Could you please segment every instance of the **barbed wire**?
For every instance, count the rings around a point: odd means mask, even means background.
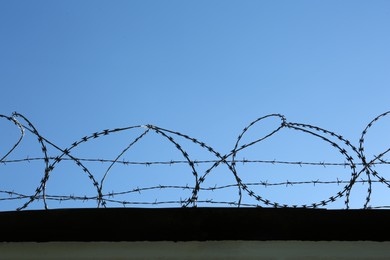
[[[235,163],[250,164],[250,163],[257,164],[276,164],[297,165],[302,166],[306,165],[327,167],[328,166],[342,166],[346,167],[352,165],[346,162],[341,163],[337,162],[328,162],[322,161],[318,162],[296,161],[282,161],[274,159],[275,160],[263,160],[243,159],[234,160]],[[147,166],[156,165],[166,165],[183,164],[187,164],[187,161],[180,160],[158,161],[140,161],[118,160],[95,158],[85,158],[75,157],[80,161],[89,162],[112,163],[122,164],[127,165],[143,165]],[[28,162],[37,161],[43,161],[46,159],[42,157],[27,157],[25,158],[8,160],[4,160],[0,162],[0,163],[4,164]],[[201,164],[211,164],[219,162],[219,160],[194,160],[190,162],[198,165]],[[379,158],[378,162],[374,162],[371,164],[372,166],[379,165],[383,165],[390,164],[390,162]],[[72,159],[68,158],[63,158],[62,161],[72,161]],[[48,157],[49,161],[57,159],[55,157]],[[355,163],[355,165],[360,166],[365,165],[362,163]],[[232,163],[232,160],[226,160],[227,163]]]
[[[358,146],[354,146],[349,140],[334,132],[313,125],[288,122],[284,116],[279,114],[272,114],[261,117],[253,121],[243,129],[231,151],[224,155],[209,145],[185,134],[152,125],[139,125],[112,129],[108,129],[85,136],[64,149],[55,144],[40,134],[35,126],[23,115],[15,112],[12,116],[0,115],[0,119],[6,120],[17,127],[20,133],[19,138],[4,155],[0,154],[0,165],[28,163],[35,161],[43,161],[45,166],[40,181],[33,194],[26,194],[22,192],[16,192],[0,186],[0,193],[5,197],[0,197],[0,201],[13,201],[26,200],[16,210],[26,209],[35,201],[42,201],[44,209],[49,209],[47,201],[97,201],[97,207],[107,207],[107,203],[126,206],[137,205],[178,205],[184,207],[195,207],[199,204],[210,204],[257,207],[298,207],[309,208],[326,207],[330,204],[343,198],[345,207],[349,209],[351,190],[357,184],[368,185],[363,208],[388,208],[386,205],[374,207],[370,205],[373,184],[380,184],[390,189],[390,180],[384,178],[383,172],[379,173],[375,167],[380,165],[384,166],[390,164],[389,160],[383,157],[389,153],[390,147],[369,160],[365,154],[365,138],[367,133],[376,122],[389,115],[390,110],[374,118],[364,129],[359,140]],[[236,159],[239,152],[265,140],[285,128],[308,134],[328,144],[342,156],[342,162],[318,161],[288,161],[284,160]],[[145,187],[140,187],[117,192],[103,193],[105,180],[109,176],[114,165],[142,165],[147,166],[174,165],[180,164],[188,166],[194,179],[194,185],[157,185]],[[272,181],[244,182],[237,168],[238,164],[246,164],[293,165],[300,166],[343,167],[350,170],[350,179],[323,180],[319,179],[300,181]],[[72,162],[83,171],[93,186],[96,194],[87,196],[47,194],[47,185],[53,171],[63,161]],[[287,187],[299,185],[336,185],[342,187],[332,195],[322,200],[300,205],[294,204],[285,204],[268,199],[255,190],[256,187]],[[143,130],[114,159],[78,157],[72,153],[76,148],[86,143],[99,138],[121,132],[129,131],[134,129]],[[138,161],[126,160],[122,157],[141,140],[151,133],[155,133],[173,145],[185,160]],[[123,200],[115,199],[120,196],[148,191],[167,190],[188,190],[192,194],[187,198],[174,200],[136,201],[128,199]],[[20,145],[27,132],[36,137],[42,153],[41,157],[28,157],[13,159],[8,159]],[[243,138],[249,129],[269,118],[280,120],[279,126],[262,137],[247,143],[243,143]],[[234,178],[235,183],[223,185],[206,186],[205,181],[214,170],[224,164]],[[199,199],[200,193],[234,188],[237,192],[236,201],[219,201],[212,199]],[[177,139],[179,138],[189,141],[207,151],[215,159],[199,160],[194,160]],[[99,163],[109,164],[100,181],[85,164],[94,162]],[[242,203],[243,194],[253,199],[255,203]],[[198,168],[199,164],[205,166],[206,170]],[[54,157],[48,147],[57,153]]]

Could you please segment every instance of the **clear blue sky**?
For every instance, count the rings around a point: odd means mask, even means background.
[[[390,1],[0,1],[0,114],[10,115],[14,110],[26,116],[45,137],[64,148],[81,137],[102,129],[144,124],[152,124],[184,133],[208,143],[222,154],[228,153],[234,146],[238,134],[247,124],[258,117],[272,113],[284,114],[288,121],[312,124],[337,132],[357,145],[361,132],[369,121],[381,113],[390,110]],[[253,159],[336,161],[345,162],[343,158],[328,151],[328,146],[310,137],[299,141],[300,135],[288,129],[278,137],[274,137],[268,146],[255,148],[247,156]],[[377,154],[389,146],[389,119],[384,119],[383,124],[375,128],[376,134],[367,137],[370,156]],[[130,142],[124,136],[122,141],[105,143],[95,147],[80,149],[80,157],[113,157],[102,152],[117,154]],[[163,152],[162,160],[183,159],[162,149],[159,141],[142,144],[136,155],[158,152],[155,159]],[[25,141],[23,148],[8,159],[39,155],[39,144],[32,138]],[[189,147],[188,152],[194,151],[194,159],[216,159],[201,149]],[[283,200],[292,194],[305,194],[304,190],[290,193],[283,189],[272,197],[276,200]],[[36,188],[37,177],[32,181],[15,177],[14,181],[25,182],[28,194]],[[8,143],[11,130],[3,119],[1,125],[5,129],[0,141]],[[51,193],[61,193],[58,187],[64,187],[62,181],[52,181]],[[209,181],[211,185],[225,181],[221,168],[221,176]],[[19,190],[10,182],[1,186],[2,190]],[[84,194],[81,189],[68,189],[65,193]],[[222,194],[221,199],[234,200],[235,190],[233,195]],[[273,179],[257,172],[256,179]],[[71,184],[78,183],[77,178],[68,178]],[[248,141],[259,137],[254,131]],[[279,168],[278,172],[293,171],[288,168]],[[193,180],[190,171],[185,182]],[[295,179],[291,174],[281,179]],[[137,186],[148,186],[140,181]],[[43,163],[36,166],[42,171]],[[308,168],[308,173],[318,168]],[[288,144],[293,139],[297,144]],[[188,193],[178,196],[185,198]]]

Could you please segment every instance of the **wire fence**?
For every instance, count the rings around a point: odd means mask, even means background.
[[[343,208],[350,209],[351,190],[359,184],[365,187],[364,196],[361,208],[388,208],[388,205],[370,205],[374,184],[390,189],[390,180],[386,179],[386,166],[390,163],[385,157],[390,150],[388,147],[370,159],[365,153],[365,137],[375,123],[389,115],[389,111],[374,118],[362,131],[358,144],[354,145],[344,137],[334,132],[313,125],[289,122],[282,114],[271,114],[256,119],[243,129],[238,137],[232,150],[226,154],[219,153],[216,149],[202,141],[179,132],[152,125],[140,125],[103,130],[81,138],[64,149],[42,136],[35,126],[23,115],[15,112],[12,116],[0,115],[1,119],[17,127],[20,135],[11,146],[0,150],[0,177],[7,175],[15,182],[0,184],[0,202],[12,202],[17,211],[29,208],[38,201],[41,208],[49,209],[49,202],[82,202],[93,201],[97,207],[122,206],[140,207],[138,206],[165,206],[195,207],[200,205],[246,207],[279,207],[326,208],[335,203],[343,200]],[[318,162],[310,161],[283,160],[239,159],[238,155],[243,151],[257,144],[264,142],[283,129],[289,129],[310,135],[320,142],[330,145],[342,159],[338,162],[323,161]],[[158,167],[152,170],[159,173],[159,167],[181,165],[191,172],[192,184],[177,184],[173,177],[164,177],[165,184],[148,185],[144,182],[139,186],[121,190],[107,192],[107,180],[112,173],[114,166],[126,166]],[[244,174],[238,165],[252,165],[256,168],[260,165],[295,167],[316,167],[327,168],[331,167],[347,169],[350,174],[337,176],[337,169],[335,175],[313,179],[282,181],[276,179],[255,181],[243,181]],[[50,180],[59,166],[65,162],[74,164],[92,184],[94,194],[90,195],[83,194],[79,195],[49,194]],[[258,188],[286,187],[310,187],[331,186],[336,188],[334,193],[321,199],[307,203],[284,203],[267,198],[267,193]],[[171,144],[182,159],[178,160],[127,160],[123,157],[150,134],[162,137],[167,143]],[[111,159],[94,157],[81,156],[77,154],[77,149],[85,144],[114,134],[127,132],[139,129],[139,134],[135,135],[130,142],[126,140],[125,147]],[[15,190],[12,184],[24,181],[19,179],[16,172],[9,173],[6,167],[12,165],[30,164],[34,162],[44,163],[44,169],[39,173],[41,177],[33,192],[27,193]],[[41,156],[16,158],[17,152],[27,134],[36,137],[41,151]],[[261,137],[244,143],[245,136],[250,129],[269,119],[278,120],[277,126]],[[233,183],[209,185],[206,180],[222,166],[232,177]],[[181,144],[184,140],[207,152],[213,158],[205,160],[195,160]],[[229,195],[231,188],[235,190],[234,199],[214,198],[200,198],[201,193],[229,190]],[[148,191],[154,191],[157,200],[134,200],[127,196],[133,194],[142,194]],[[175,196],[175,191],[188,191],[188,197],[184,198],[164,199],[159,193],[167,190]],[[105,164],[106,168],[100,176],[94,172],[95,167],[89,167],[91,163]],[[26,167],[27,171],[32,170],[36,175],[37,167]],[[73,177],[68,181],[76,182]],[[24,183],[29,186],[34,184]]]

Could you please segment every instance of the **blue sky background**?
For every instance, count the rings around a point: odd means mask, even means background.
[[[45,137],[64,148],[84,136],[103,129],[143,124],[151,124],[185,133],[209,144],[222,154],[228,153],[234,146],[237,137],[244,127],[258,117],[273,113],[280,113],[286,116],[288,121],[312,124],[337,132],[357,145],[362,130],[372,118],[390,109],[390,1],[0,1],[0,114],[10,115],[14,110],[26,116]],[[254,148],[239,154],[238,158],[345,162],[343,158],[327,144],[289,129],[283,130],[280,135]],[[324,173],[318,167],[297,169],[284,166],[271,170],[265,165],[251,165],[241,170],[248,180],[268,179],[278,181],[277,173],[284,173],[280,179],[347,178],[348,170],[328,167]],[[193,179],[187,165],[185,178],[179,174],[181,165],[176,167],[177,176],[173,176],[171,167],[160,180],[152,174],[165,171],[162,167],[150,168],[140,176],[120,176],[125,172],[142,171],[127,167],[117,169],[117,176],[111,178],[109,191],[127,189],[163,183],[191,184]],[[42,175],[42,161],[27,165],[0,167],[0,174],[6,174],[1,190],[20,190],[28,194],[34,191]],[[129,160],[165,160],[184,159],[173,146],[155,134],[124,157]],[[79,172],[73,177],[73,166],[64,164],[54,172],[50,187],[50,193],[81,194],[90,193],[88,179]],[[114,158],[136,135],[135,131],[81,147],[76,154],[81,157]],[[375,127],[367,138],[367,153],[371,156],[385,150],[389,145],[390,120],[386,118]],[[269,195],[276,200],[304,200],[313,195],[305,184],[297,190],[290,191],[285,187]],[[40,156],[39,145],[30,135],[9,159]],[[249,132],[245,137],[248,142],[260,137],[278,124],[276,118],[259,125],[265,129]],[[7,121],[1,120],[2,133],[0,141],[9,146],[17,132]],[[192,159],[216,159],[207,152],[189,143],[186,147]],[[210,185],[235,182],[230,175],[226,177],[222,167],[208,180]],[[204,196],[221,200],[234,201],[238,192],[234,190]],[[362,205],[365,189],[356,188],[357,208]],[[337,186],[322,188],[327,195],[341,189]],[[377,198],[384,197],[388,189],[377,188]],[[158,191],[153,191],[144,198],[155,201]],[[189,192],[180,191],[177,197],[188,198]],[[5,200],[4,208],[15,207]],[[384,177],[389,167],[381,169]],[[65,176],[57,180],[55,174]],[[380,200],[377,204],[390,204]]]

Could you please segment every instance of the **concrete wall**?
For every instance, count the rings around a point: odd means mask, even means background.
[[[0,259],[59,259],[145,259],[390,259],[390,242],[372,242],[358,241],[354,242],[326,241],[317,242],[307,241],[209,241],[205,242],[50,242],[46,243],[24,242],[0,243]]]

